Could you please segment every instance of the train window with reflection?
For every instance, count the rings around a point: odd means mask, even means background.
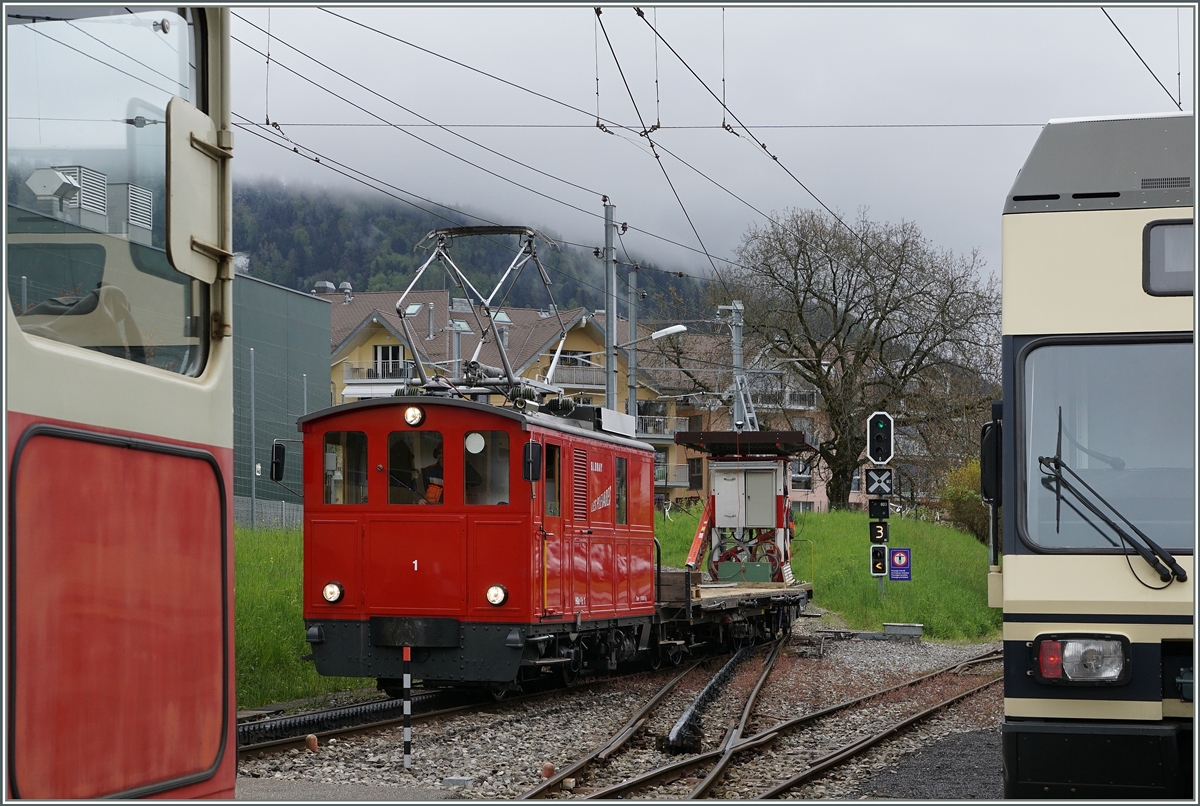
[[[7,292],[10,306],[23,332],[176,373],[198,376],[204,368],[208,342],[208,286],[174,269],[166,255],[166,106],[174,95],[197,104],[194,25],[172,10],[55,7],[52,19],[10,8],[6,21]]]
[[[464,436],[464,482],[465,502],[469,505],[491,505],[508,504],[510,500],[509,493],[510,474],[509,467],[509,434],[504,431],[471,431]]]
[[[560,446],[546,443],[545,450],[545,516],[558,517],[561,513],[561,492],[560,488],[561,452]]]
[[[324,446],[324,504],[364,504],[368,502],[367,465],[367,438],[365,433],[354,431],[333,431],[325,433]]]
[[[1137,536],[1123,518],[1168,550],[1192,550],[1195,537],[1194,509],[1195,481],[1193,454],[1195,419],[1193,348],[1192,343],[1101,343],[1052,344],[1031,350],[1023,363],[1024,409],[1017,437],[1023,457],[1019,526],[1029,540],[1041,547],[1124,552],[1121,537],[1095,512],[1096,508],[1125,531]],[[1153,390],[1146,394],[1132,394],[1129,390]]]
[[[439,431],[409,431],[389,433],[388,442],[388,504],[442,504],[444,499],[443,438]]]
[[[1143,238],[1143,287],[1148,294],[1156,296],[1186,296],[1194,294],[1195,254],[1195,241],[1194,226],[1192,220],[1166,220],[1152,222],[1145,227]]]
[[[616,476],[615,482],[616,510],[616,524],[627,524],[628,490],[627,477],[627,458],[618,457],[615,462]]]

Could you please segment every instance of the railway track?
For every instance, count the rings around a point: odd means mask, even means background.
[[[578,794],[563,789],[563,781],[592,777],[591,784],[605,777],[602,767],[647,721],[648,715],[683,674],[652,698],[619,733],[592,753],[519,797],[527,798],[619,799],[658,785],[655,797],[690,799],[726,796],[730,789],[721,784],[731,769],[740,764],[738,789],[730,797],[747,798],[745,781],[755,779],[754,763],[777,749],[789,753],[807,740],[799,728],[846,717],[849,713],[877,717],[882,703],[906,713],[886,721],[883,729],[853,732],[851,738],[818,748],[806,748],[809,757],[800,772],[782,781],[765,773],[758,787],[757,798],[772,798],[781,796],[949,706],[1000,681],[998,676],[978,685],[946,682],[970,667],[1000,659],[993,651],[794,718],[767,724],[757,732],[746,736],[747,726],[753,722],[756,699],[768,679],[780,646],[774,645],[762,666],[758,679],[745,698],[738,720],[729,725],[717,748],[652,768],[619,782],[596,786],[576,787]],[[689,788],[672,787],[670,794],[662,788],[679,781]]]

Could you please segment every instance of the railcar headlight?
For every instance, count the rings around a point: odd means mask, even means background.
[[[1122,636],[1096,636],[1078,635],[1072,636],[1051,635],[1038,637],[1032,644],[1034,651],[1034,676],[1042,683],[1097,685],[1108,684],[1120,685],[1128,681],[1131,674],[1131,653],[1128,639]]]
[[[507,601],[508,595],[507,589],[502,585],[494,585],[489,587],[486,593],[486,597],[489,603],[495,606],[503,605]]]
[[[339,583],[335,581],[326,584],[322,591],[322,595],[325,600],[330,603],[335,603],[341,600],[344,595],[344,587]]]
[[[405,422],[409,425],[415,427],[421,424],[425,418],[425,414],[422,408],[418,406],[410,406],[405,408],[403,415]]]

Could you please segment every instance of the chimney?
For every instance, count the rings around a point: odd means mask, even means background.
[[[428,304],[428,328],[426,340],[431,340],[435,338],[435,316],[434,305],[432,302]]]
[[[347,280],[338,286],[338,290],[344,294],[343,304],[347,304],[353,299],[352,290],[352,285]]]

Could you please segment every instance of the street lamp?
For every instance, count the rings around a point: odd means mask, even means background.
[[[628,382],[628,390],[627,412],[632,416],[636,417],[636,374],[637,370],[636,357],[636,352],[632,352],[629,357],[627,378]],[[655,331],[650,334],[618,346],[614,349],[624,349],[647,340],[657,340],[667,336],[686,332],[688,328],[680,323]],[[612,378],[612,388],[615,388],[616,368],[615,363],[605,368]]]

